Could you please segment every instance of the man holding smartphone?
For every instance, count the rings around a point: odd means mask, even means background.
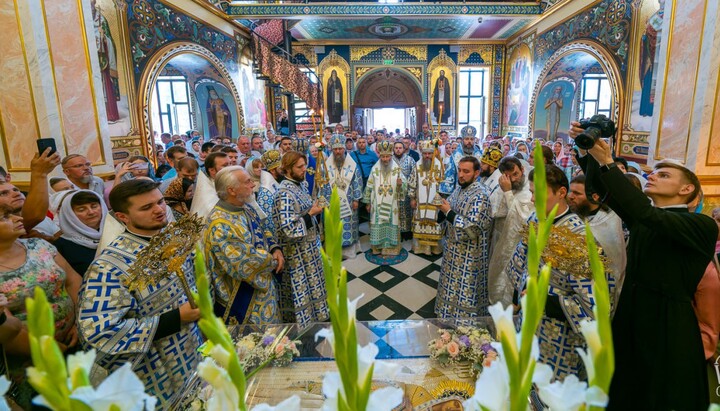
[[[627,180],[613,159],[611,146],[599,138],[587,153],[581,152],[579,162],[585,172],[590,156],[599,164],[599,173],[594,174],[592,185],[609,206],[626,224],[630,230],[625,278],[612,325],[616,364],[610,391],[608,409],[696,410],[707,409],[709,398],[704,354],[698,322],[692,304],[694,294],[707,266],[714,254],[719,227],[711,217],[688,212],[688,204],[696,198],[700,190],[700,184],[696,175],[686,167],[670,161],[657,162],[642,193]],[[583,132],[579,123],[573,122],[569,133],[572,138]]]

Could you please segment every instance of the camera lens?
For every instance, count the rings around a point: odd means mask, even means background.
[[[578,147],[582,149],[587,150],[591,149],[595,144],[596,140],[601,137],[603,131],[598,128],[594,126],[590,126],[581,134],[575,137],[575,143]]]

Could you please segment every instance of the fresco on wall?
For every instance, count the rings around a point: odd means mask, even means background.
[[[630,119],[628,127],[635,131],[650,132],[656,92],[655,87],[657,79],[657,72],[661,31],[664,14],[663,9],[665,0],[644,0],[641,5],[639,14],[640,24],[638,35],[635,40],[636,44],[635,50],[637,50],[633,57],[636,68],[635,75],[629,79],[629,90],[632,90],[632,99]]]
[[[322,83],[324,114],[323,122],[327,125],[341,124],[346,127],[349,125],[350,109],[349,105],[350,91],[348,85],[349,71],[349,66],[345,60],[333,49],[321,62],[318,68],[319,79]]]
[[[455,97],[452,70],[449,66],[441,66],[432,71],[430,79],[432,80],[431,97],[432,104],[431,108],[433,119],[433,124],[453,124],[455,108],[453,103]]]
[[[128,85],[126,79],[125,66],[121,63],[125,57],[123,54],[124,48],[120,47],[122,40],[120,32],[122,23],[118,21],[118,14],[113,0],[92,0],[91,5],[95,37],[105,108],[110,136],[127,136],[132,130],[128,101]]]
[[[514,50],[509,59],[507,65],[508,69],[506,82],[507,86],[505,104],[504,124],[511,126],[528,126],[528,112],[530,100],[530,95],[532,87],[532,60],[530,48],[525,44],[521,44]]]
[[[533,134],[533,138],[541,138],[547,141],[554,140],[559,137],[567,140],[567,130],[574,111],[575,89],[575,84],[567,80],[556,80],[545,84],[538,95],[538,100],[535,108]]]
[[[196,98],[199,108],[198,113],[201,113],[202,119],[202,129],[201,133],[208,138],[223,137],[237,137],[238,131],[236,111],[232,108],[235,104],[234,99],[232,95],[225,85],[209,79],[200,79],[196,85]]]
[[[265,82],[260,80],[256,79],[249,61],[245,61],[240,64],[240,75],[241,79],[240,90],[240,94],[242,98],[243,107],[245,111],[245,125],[246,129],[262,128],[264,129],[267,122],[267,113],[265,103]]]

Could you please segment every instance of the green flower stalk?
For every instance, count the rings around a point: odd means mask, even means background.
[[[31,385],[53,410],[62,411],[88,410],[92,409],[80,401],[70,398],[71,390],[90,385],[87,371],[81,367],[74,368],[71,376],[69,376],[64,357],[60,348],[54,337],[55,332],[54,315],[45,293],[41,288],[36,287],[34,291],[34,298],[26,298],[28,332],[33,366],[27,369],[28,380]],[[72,387],[68,387],[68,379],[70,379]]]
[[[612,337],[610,306],[610,295],[604,267],[600,259],[597,246],[590,228],[586,224],[586,242],[594,281],[592,287],[595,300],[594,312],[595,320],[591,322],[583,322],[582,327],[582,332],[588,344],[588,353],[579,350],[588,370],[589,387],[598,387],[605,394],[609,393],[610,384],[614,373],[614,349]],[[590,409],[603,409],[603,407],[590,407]]]
[[[530,224],[528,237],[527,268],[528,272],[526,288],[526,295],[523,299],[522,322],[520,334],[520,346],[518,350],[514,334],[505,333],[500,336],[508,368],[510,388],[510,410],[524,411],[527,406],[527,398],[532,387],[533,377],[535,371],[536,361],[532,354],[533,339],[542,317],[547,297],[551,268],[548,264],[539,270],[541,256],[549,238],[554,219],[557,212],[557,204],[547,215],[547,189],[545,165],[541,147],[538,143],[534,150],[534,191],[536,215],[538,221],[537,225]]]
[[[196,282],[198,293],[193,293],[201,313],[201,318],[198,323],[200,328],[204,334],[213,345],[221,347],[228,355],[223,357],[221,366],[226,370],[229,377],[238,394],[237,409],[242,411],[246,411],[245,399],[246,383],[246,377],[239,360],[235,346],[229,333],[223,321],[214,315],[212,300],[209,285],[209,281],[206,271],[204,256],[201,248],[196,245],[195,261],[194,259]]]

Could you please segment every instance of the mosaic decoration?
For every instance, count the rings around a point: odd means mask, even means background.
[[[372,69],[371,67],[356,67],[355,70],[355,81],[358,82],[362,76]]]
[[[458,57],[458,61],[462,64],[491,64],[493,60],[493,45],[462,45]],[[474,57],[479,57],[481,61],[468,61]]]
[[[427,46],[399,46],[395,47],[377,46],[350,46],[350,60],[353,62],[382,62],[385,60],[392,60],[395,62],[406,62],[427,61]]]
[[[504,71],[505,49],[504,45],[494,45],[492,77],[492,91],[493,99],[491,123],[491,131],[493,135],[500,135],[502,93],[504,85]]]
[[[198,44],[211,51],[227,66],[230,71],[237,71],[237,45],[234,39],[156,0],[125,0],[128,2],[127,15],[129,27],[130,43],[136,84],[140,81],[140,77],[144,70],[150,57],[162,46],[172,41],[188,41]]]
[[[422,83],[422,67],[405,67],[405,69],[418,79],[419,82]]]
[[[280,16],[287,15],[310,16],[339,16],[343,17],[352,16],[375,15],[425,16],[444,15],[538,15],[542,13],[541,6],[535,1],[519,2],[514,4],[474,5],[400,4],[369,5],[361,4],[315,5],[287,5],[283,4],[267,5],[257,5],[253,4],[243,5],[231,5],[226,8],[226,12],[230,17],[251,16]]]
[[[318,65],[317,55],[314,50],[314,46],[306,45],[294,45],[293,43],[292,50],[293,56],[297,58],[302,55],[305,59],[305,62],[302,62],[312,68]]]
[[[328,55],[320,62],[317,71],[323,90],[324,124],[341,124],[348,127],[350,104],[350,95],[349,91],[350,77],[350,67],[347,61],[338,54],[333,48]]]
[[[226,9],[230,2],[226,0],[203,0],[205,1],[211,5],[223,11]]]
[[[450,124],[454,126],[456,118],[455,117],[456,110],[455,103],[457,100],[457,67],[455,63],[446,53],[444,49],[440,49],[438,55],[429,64],[427,70],[429,94],[428,102],[433,124]],[[441,85],[443,82],[447,85],[446,91]],[[442,96],[444,101],[440,102],[440,96]],[[442,106],[442,114],[439,107]]]
[[[619,67],[622,79],[624,79],[627,69],[628,50],[629,46],[632,14],[632,0],[604,0],[596,6],[582,12],[550,30],[537,36],[535,52],[535,68],[539,71],[552,55],[564,45],[570,42],[585,39],[600,43],[612,54]]]

